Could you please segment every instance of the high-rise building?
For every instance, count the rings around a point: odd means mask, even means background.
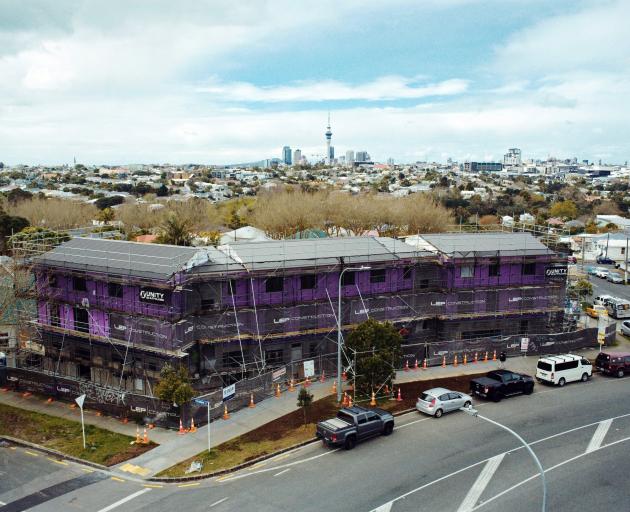
[[[285,146],[284,145],[282,155],[283,153],[283,162],[287,165],[291,165],[292,163],[292,156],[291,149],[289,146]]]
[[[295,149],[293,153],[293,164],[296,165],[300,164],[302,159],[301,149]]]
[[[366,151],[357,151],[356,153],[355,160],[357,163],[364,162],[369,162],[370,160],[370,156],[368,152]]]
[[[517,148],[510,148],[506,154],[504,155],[503,164],[507,166],[516,166],[521,165],[521,150]]]
[[[345,159],[346,165],[351,166],[354,164],[355,158],[354,151],[352,150],[347,150],[346,152]]]
[[[329,164],[334,162],[335,154],[334,150],[334,146],[329,146],[328,151],[328,156]]]
[[[328,114],[328,122],[327,129],[325,133],[326,141],[326,151],[325,155],[326,155],[325,163],[329,165],[330,165],[332,161],[331,156],[331,145],[332,133],[330,123],[330,114]]]

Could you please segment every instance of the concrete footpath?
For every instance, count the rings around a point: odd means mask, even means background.
[[[126,471],[125,467],[140,468],[143,476],[148,477],[156,474],[207,449],[207,426],[200,428],[195,432],[179,436],[176,432],[157,428],[150,431],[150,436],[159,446],[121,465],[117,468]],[[279,398],[271,397],[257,404],[255,408],[245,408],[231,414],[230,420],[216,420],[210,426],[211,446],[216,446],[253,430],[267,423],[296,410],[297,406],[297,392],[284,391]],[[470,362],[466,365],[439,367],[397,372],[396,383],[401,383],[434,379],[485,372],[500,367],[500,361],[491,361],[484,363],[480,361],[476,364]],[[78,409],[70,409],[68,404],[59,402],[47,403],[34,397],[23,398],[20,394],[11,392],[0,393],[0,402],[10,405],[79,421],[80,417]],[[136,424],[124,424],[118,420],[108,417],[97,416],[94,412],[86,414],[85,422],[110,430],[135,437]],[[508,358],[505,367],[516,372],[534,375],[539,355]],[[328,379],[323,383],[315,382],[310,389],[316,400],[331,394],[332,379]],[[594,361],[598,352],[597,348],[575,351]],[[611,350],[628,350],[629,342],[624,338],[619,338],[620,345]]]

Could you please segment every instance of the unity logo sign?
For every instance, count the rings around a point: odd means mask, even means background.
[[[567,276],[568,271],[568,267],[565,265],[552,265],[554,266],[547,267],[545,271],[545,276],[551,278],[563,278]]]
[[[164,304],[166,301],[167,295],[166,291],[154,288],[140,288],[139,297],[140,301],[149,303],[160,304]]]

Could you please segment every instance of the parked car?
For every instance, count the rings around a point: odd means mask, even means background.
[[[549,356],[539,359],[537,365],[536,378],[538,382],[547,382],[562,387],[569,382],[580,381],[585,382],[592,376],[592,364],[586,359],[579,355],[567,354],[565,355]]]
[[[606,279],[609,273],[608,269],[600,267],[598,267],[595,272],[595,275],[600,278],[605,279]]]
[[[445,413],[460,409],[462,407],[467,407],[472,404],[472,397],[463,393],[449,390],[445,388],[433,388],[423,392],[416,402],[416,409],[421,412],[434,416],[436,418],[440,418]]]
[[[623,335],[628,336],[630,337],[630,321],[623,321],[621,324],[621,331]]]
[[[470,387],[472,394],[493,400],[498,403],[502,398],[522,393],[525,394],[532,394],[534,387],[534,379],[528,375],[515,373],[504,369],[490,371],[485,377],[476,378],[471,380]]]
[[[341,446],[348,450],[353,449],[357,442],[378,435],[390,435],[394,428],[394,418],[392,414],[384,410],[376,408],[368,409],[358,406],[354,406],[340,409],[335,418],[319,422],[316,428],[316,436],[321,439],[326,445]]]
[[[597,269],[597,267],[593,266],[587,266],[585,269],[587,274],[590,275],[595,275],[595,273]]]
[[[593,318],[597,318],[602,314],[607,314],[607,310],[605,306],[597,304],[596,304],[591,307],[586,308],[585,312],[589,317]]]
[[[610,375],[614,375],[620,378],[630,371],[630,353],[614,352],[602,352],[598,354],[595,363],[595,367],[603,373]]]
[[[624,283],[624,278],[619,274],[615,272],[609,272],[607,278],[607,280],[611,282],[611,283],[620,284]]]
[[[600,256],[596,258],[596,263],[599,264],[603,264],[612,265],[616,262],[607,256]]]
[[[600,305],[605,306],[605,304],[606,300],[614,298],[612,296],[608,295],[600,295],[595,297],[593,302],[594,302],[595,305]]]

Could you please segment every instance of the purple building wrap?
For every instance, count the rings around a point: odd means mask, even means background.
[[[348,330],[370,318],[394,323],[406,332],[405,344],[415,345],[532,333],[543,335],[559,331],[563,320],[566,273],[565,259],[525,233],[419,235],[408,242],[376,237],[240,243],[229,246],[193,248],[76,238],[38,257],[35,262],[38,303],[36,322],[47,350],[42,363],[45,367],[65,367],[70,374],[86,376],[95,381],[121,380],[128,389],[146,393],[147,382],[154,381],[164,361],[175,359],[186,365],[205,385],[215,376],[248,372],[260,363],[281,365],[309,356],[320,356],[335,349],[339,276],[343,268],[369,267],[362,270],[345,272],[342,284],[342,330]]]

